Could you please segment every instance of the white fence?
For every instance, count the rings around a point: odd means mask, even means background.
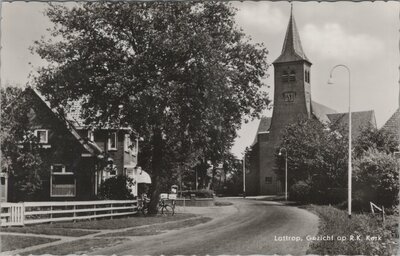
[[[137,213],[137,200],[107,200],[105,201],[82,201],[60,202],[35,202],[13,203],[0,203],[0,226],[22,226],[26,224],[46,223],[51,222],[80,220],[119,216],[130,215]]]

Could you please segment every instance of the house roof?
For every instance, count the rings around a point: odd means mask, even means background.
[[[304,60],[312,64],[306,56],[303,50],[299,34],[293,14],[293,8],[291,8],[291,12],[289,21],[286,33],[282,50],[281,54],[273,63],[281,63],[288,62]]]
[[[362,128],[370,126],[375,127],[376,127],[376,123],[374,111],[372,110],[368,111],[352,112],[351,118],[352,124],[352,134],[353,138],[355,138],[359,136]],[[347,113],[337,113],[333,114],[329,114],[327,115],[331,123],[335,126],[343,126],[347,127],[349,123],[349,114]]]
[[[66,113],[66,117],[70,122],[74,124],[75,127],[84,127],[85,125],[85,120],[82,116],[82,101],[80,100],[75,100],[77,101],[72,101],[68,104],[70,105],[68,110]]]
[[[51,105],[49,101],[37,90],[33,88],[29,87],[25,90],[30,90],[50,109],[59,120],[63,122],[68,130],[69,130],[73,137],[75,137],[78,141],[90,154],[95,155],[102,153],[102,149],[95,143],[92,143],[86,139],[82,138],[77,131],[75,127],[70,121],[55,108],[51,107]]]
[[[387,121],[382,128],[383,129],[388,131],[394,134],[399,142],[400,142],[400,109],[399,107]]]
[[[83,100],[74,100],[76,101],[72,101],[68,102],[69,107],[68,108],[65,112],[66,118],[74,125],[76,129],[87,129],[91,127],[91,125],[86,123],[85,117],[84,119],[83,116],[83,107],[82,109]],[[96,129],[113,130],[131,130],[132,132],[132,128],[127,126],[126,127],[113,124],[104,124],[100,127],[96,127]]]

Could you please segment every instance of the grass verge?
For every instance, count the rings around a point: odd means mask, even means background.
[[[138,216],[121,218],[109,219],[104,219],[88,221],[83,221],[72,223],[73,222],[57,223],[52,224],[52,226],[57,228],[80,229],[91,229],[96,230],[119,229],[124,228],[135,227],[160,223],[172,221],[181,220],[195,217],[197,215],[186,213],[178,213],[173,216],[164,216],[160,215],[152,216]]]
[[[226,206],[233,205],[231,202],[223,201],[217,201],[213,204],[216,206]]]
[[[321,206],[309,205],[307,209],[317,214],[320,218],[319,231],[317,237],[326,236],[333,236],[333,241],[327,241],[319,240],[311,242],[308,254],[327,255],[397,255],[398,239],[398,226],[397,217],[393,216],[388,216],[384,224],[379,216],[374,216],[367,214],[353,214],[351,219],[348,218],[347,212],[330,206]],[[337,239],[344,236],[345,240]]]
[[[59,240],[60,239],[54,239],[38,237],[25,236],[11,235],[0,235],[0,240],[1,244],[0,248],[0,252],[10,251],[12,250],[21,249],[32,246],[51,242]]]
[[[28,226],[20,227],[12,227],[2,228],[1,231],[4,232],[28,233],[38,234],[51,235],[67,236],[76,237],[97,233],[96,231],[91,231],[72,229],[60,228],[56,227],[52,224],[45,224],[43,225]]]
[[[58,255],[77,254],[76,255],[86,254],[98,249],[107,247],[114,246],[123,242],[127,240],[122,238],[93,238],[91,239],[85,239],[64,243],[62,245],[58,245],[50,246],[35,250],[24,253],[22,255],[41,255],[45,254]]]
[[[171,230],[184,228],[189,227],[208,222],[208,221],[212,220],[212,218],[206,217],[202,217],[198,218],[195,218],[179,221],[168,223],[162,223],[146,227],[136,228],[121,232],[117,232],[113,233],[98,235],[100,237],[111,237],[132,236],[144,236],[155,235],[163,233],[166,231]]]

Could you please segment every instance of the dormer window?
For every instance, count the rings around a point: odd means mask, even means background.
[[[290,72],[289,81],[294,82],[292,81],[296,81],[296,74],[294,70],[293,70]]]
[[[108,141],[108,150],[117,150],[117,132],[112,132],[109,134]]]
[[[48,130],[44,129],[36,129],[34,133],[37,138],[39,139],[39,143],[42,144],[47,144],[48,142]]]

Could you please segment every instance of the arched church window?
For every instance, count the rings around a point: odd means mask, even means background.
[[[310,72],[306,70],[305,73],[305,82],[310,83]]]
[[[289,81],[296,81],[296,74],[294,70],[293,70],[290,72]]]
[[[281,81],[284,82],[288,82],[289,80],[289,75],[287,71],[283,71],[282,75],[281,76]]]

